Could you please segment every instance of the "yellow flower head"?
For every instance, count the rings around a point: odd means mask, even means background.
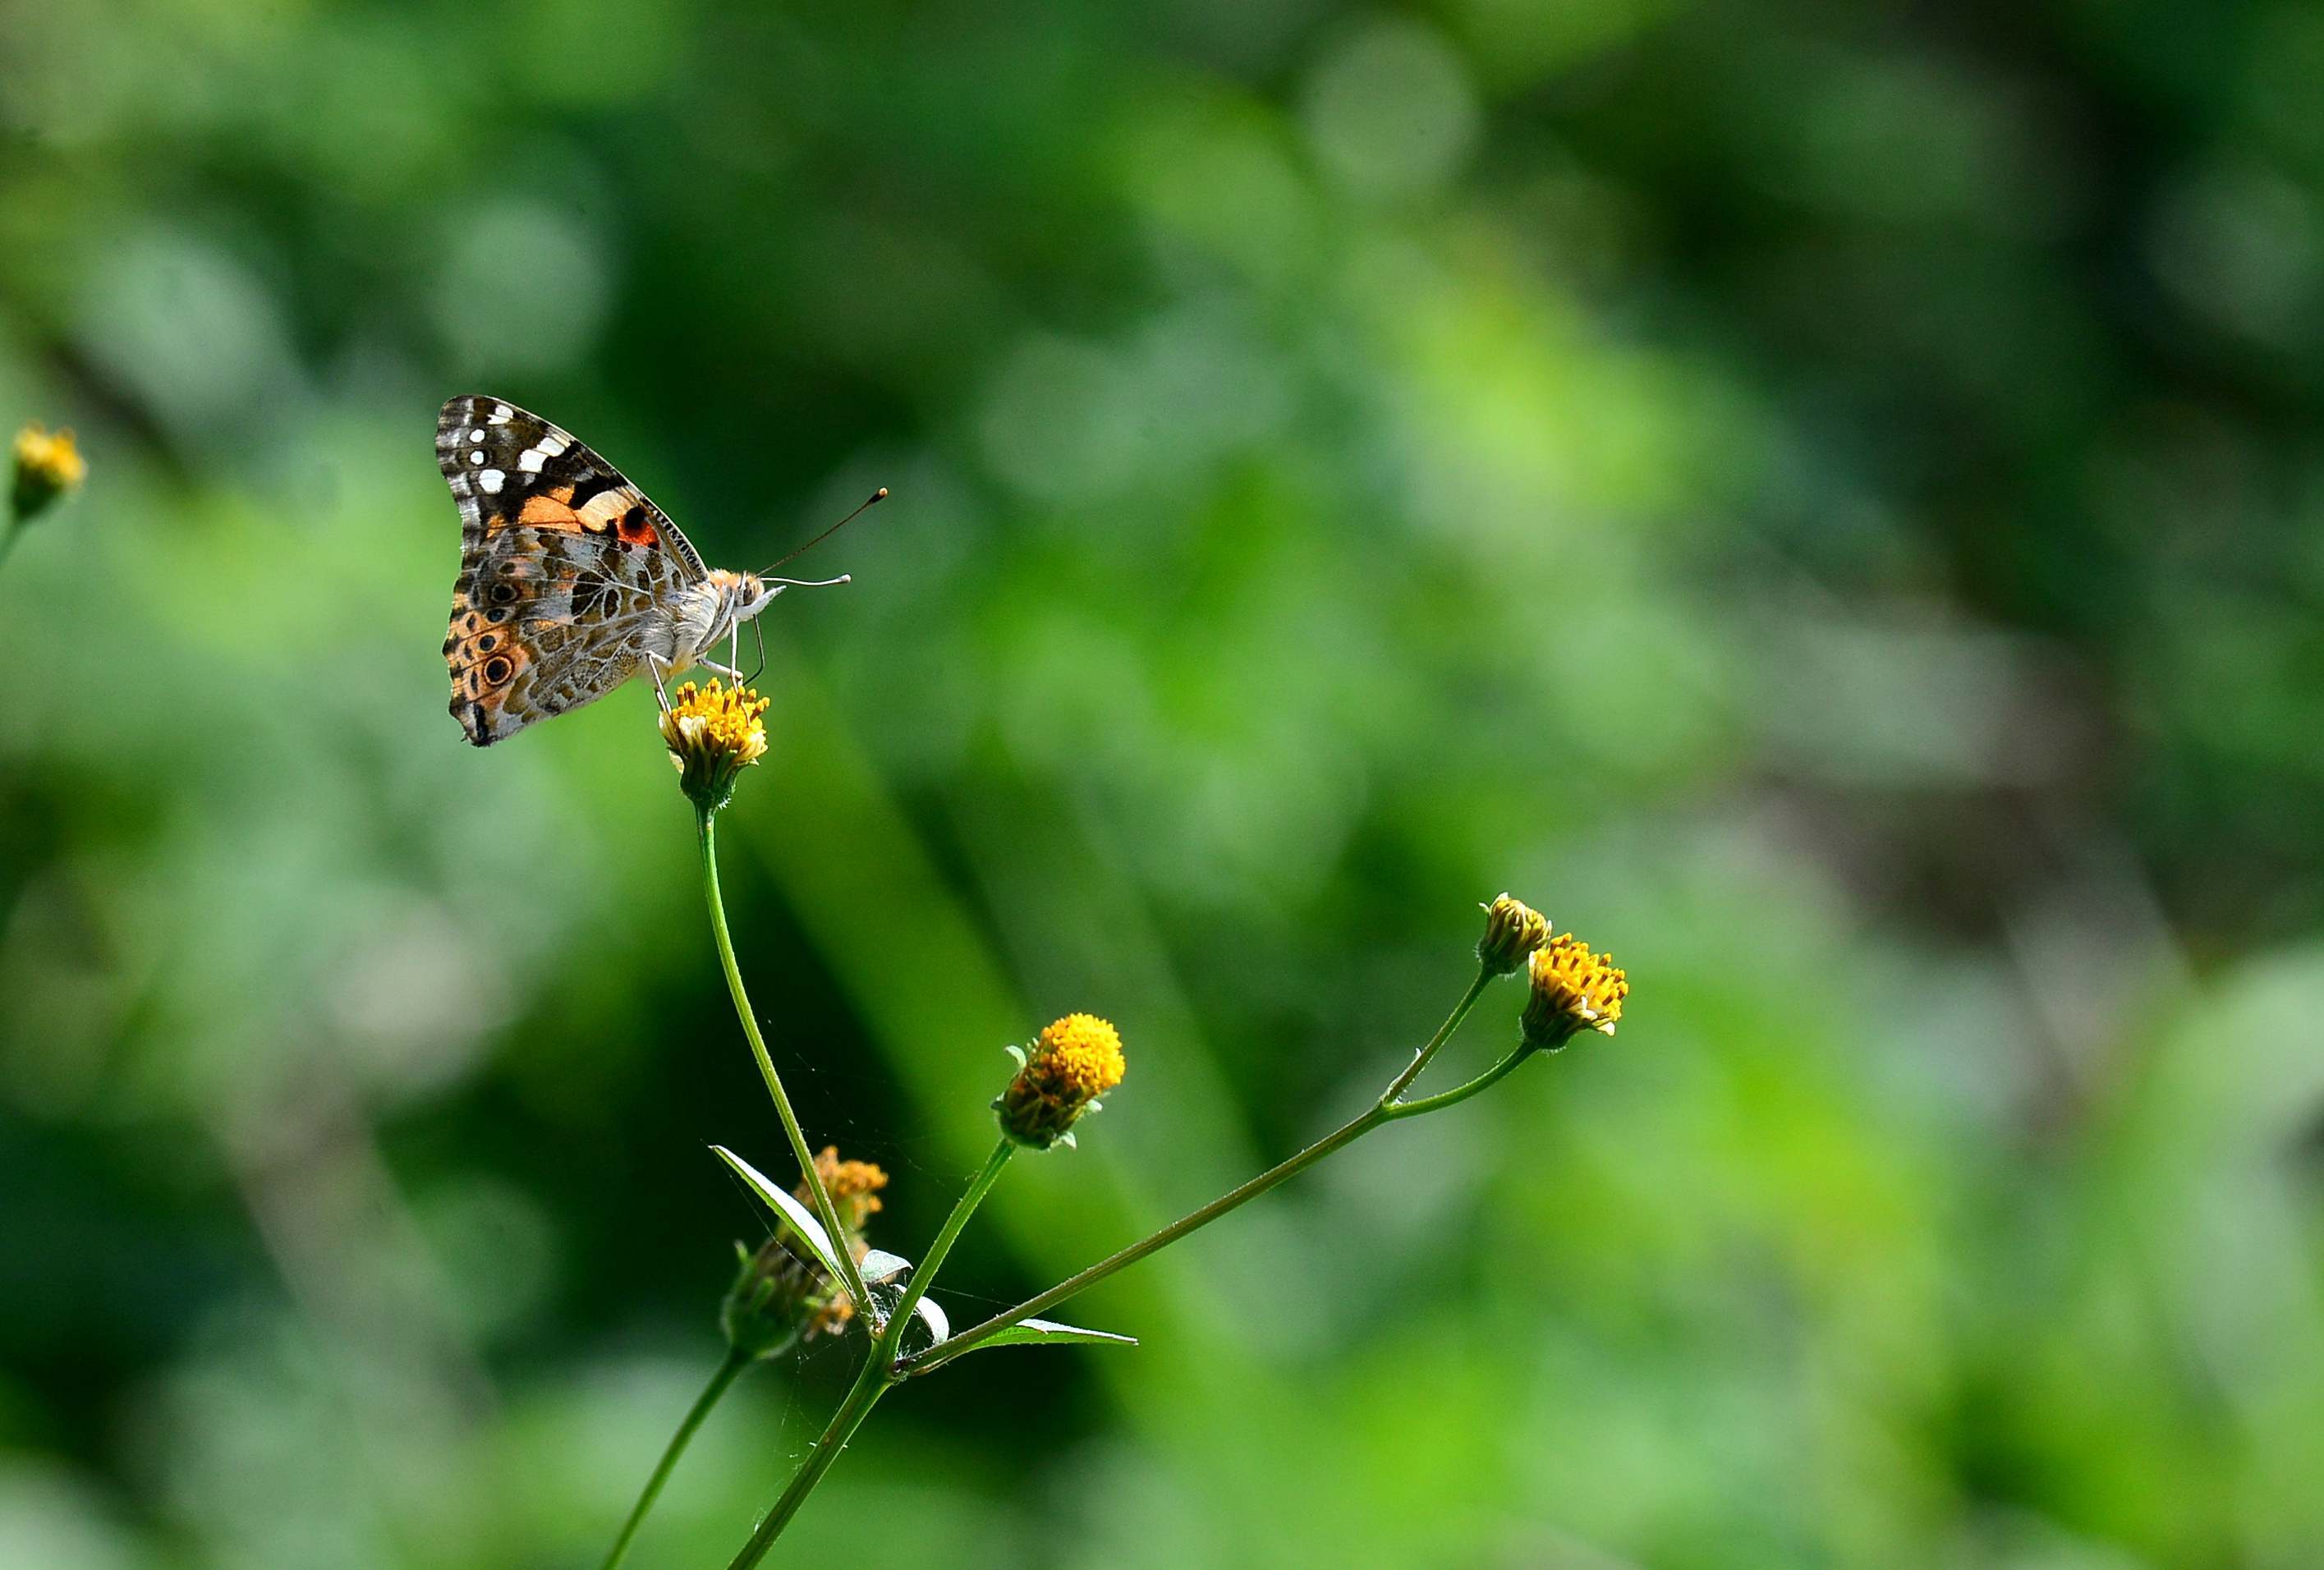
[[[51,435],[42,425],[32,422],[18,431],[14,439],[14,471],[11,503],[16,522],[28,521],[83,482],[88,466],[77,448],[73,432],[65,429]]]
[[[1611,954],[1593,954],[1587,945],[1570,933],[1559,935],[1532,954],[1529,963],[1529,995],[1520,1019],[1525,1046],[1537,1050],[1555,1050],[1582,1030],[1614,1034],[1628,990],[1625,973],[1611,964]]]
[[[855,1308],[846,1293],[788,1228],[780,1228],[754,1252],[737,1245],[739,1272],[721,1307],[721,1325],[731,1345],[752,1357],[771,1357],[788,1348],[797,1338],[836,1334],[851,1321]],[[835,1148],[826,1147],[816,1158],[816,1166],[838,1213],[846,1246],[860,1261],[869,1251],[862,1231],[870,1215],[882,1208],[876,1192],[888,1185],[888,1174],[872,1163],[840,1159]],[[793,1192],[805,1204],[812,1201],[804,1178]]]
[[[1122,1081],[1126,1065],[1118,1031],[1108,1020],[1085,1013],[1073,1013],[1055,1020],[1042,1030],[1029,1051],[1010,1048],[1021,1063],[1018,1074],[994,1104],[1004,1134],[1019,1144],[1043,1150],[1061,1141],[1072,1144],[1071,1126],[1084,1112],[1099,1110],[1097,1097],[1112,1090]]]
[[[1531,908],[1505,892],[1485,906],[1486,928],[1476,950],[1480,963],[1495,975],[1511,974],[1549,938],[1550,922]]]
[[[770,704],[745,686],[727,690],[714,678],[704,689],[688,681],[678,688],[660,719],[661,733],[686,795],[705,811],[716,811],[729,801],[741,770],[757,762],[768,750],[762,716]]]

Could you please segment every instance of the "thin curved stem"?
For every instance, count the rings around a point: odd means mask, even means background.
[[[1434,1034],[1416,1052],[1412,1062],[1394,1078],[1377,1099],[1383,1107],[1396,1101],[1414,1082],[1465,1018],[1497,974],[1480,964],[1478,973],[1456,1005]]]
[[[1445,1020],[1368,1110],[1284,1161],[1150,1235],[1119,1251],[1054,1287],[899,1364],[899,1371],[905,1378],[924,1374],[982,1344],[991,1336],[1043,1312],[1237,1208],[1386,1122],[1462,1099],[1514,1067],[1514,1057],[1470,1085],[1424,1102],[1399,1104],[1395,1098],[1409,1085],[1461,1024],[1494,976],[1482,967]]]
[[[618,1570],[638,1531],[694,1434],[733,1382],[752,1361],[751,1355],[731,1349],[673,1435],[602,1565],[602,1570]]]
[[[1394,1103],[1382,1109],[1390,1121],[1436,1111],[1456,1104],[1489,1087],[1510,1072],[1533,1053],[1534,1049],[1521,1046],[1511,1051],[1489,1068],[1460,1086],[1428,1097]]]
[[[917,1306],[935,1279],[952,1246],[1016,1151],[1016,1144],[1003,1137],[962,1195],[925,1255],[912,1271],[908,1286],[892,1311],[872,1353],[873,1360],[891,1370]]]
[[[807,1186],[816,1214],[833,1242],[845,1288],[871,1325],[881,1325],[877,1306],[868,1293],[858,1265],[850,1250],[835,1205],[771,1059],[742,982],[723,906],[718,879],[715,839],[715,808],[696,809],[706,895],[717,948],[737,1014]]]
[[[1283,1162],[1147,1237],[1122,1249],[1054,1287],[899,1364],[899,1371],[906,1378],[924,1374],[972,1350],[991,1336],[1055,1306],[1233,1210],[1383,1123],[1391,1114],[1377,1104]]]

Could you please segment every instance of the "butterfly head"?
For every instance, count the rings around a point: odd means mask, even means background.
[[[769,583],[757,573],[737,573],[732,591],[734,620],[737,625],[752,620],[788,586],[780,583]]]
[[[718,568],[707,573],[707,586],[715,596],[706,642],[712,642],[755,618],[788,585],[779,582],[770,583],[758,574]]]

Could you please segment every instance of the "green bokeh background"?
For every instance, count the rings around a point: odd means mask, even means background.
[[[1120,1023],[1131,1073],[1079,1153],[1018,1163],[946,1275],[956,1320],[1035,1289],[1289,1150],[1362,1104],[1459,993],[1480,900],[1512,888],[1629,967],[1630,1018],[1455,1113],[1397,1128],[1074,1305],[1074,1317],[1141,1335],[1138,1352],[994,1352],[885,1403],[776,1562],[929,1566],[2301,1566],[2324,1561],[2324,23],[2310,6],[2166,0],[1904,6],[1729,0],[707,5],[705,0],[0,0],[0,420],[77,427],[93,474],[0,574],[0,1565],[77,1569],[587,1566],[717,1353],[715,1302],[761,1215],[705,1146],[788,1168],[715,966],[680,800],[641,688],[479,754],[447,716],[439,646],[458,533],[429,446],[442,397],[485,390],[543,411],[626,467],[721,565],[766,562],[884,482],[896,499],[807,561],[854,585],[784,599],[767,618],[772,752],[725,817],[728,892],[748,974],[812,1132],[894,1175],[874,1241],[916,1253],[985,1149],[1005,1044],[1071,1008]],[[747,1380],[705,1432],[640,1544],[639,1565],[722,1565],[844,1387],[838,1350]],[[1479,1065],[1513,1028],[1506,985],[1447,1057]]]

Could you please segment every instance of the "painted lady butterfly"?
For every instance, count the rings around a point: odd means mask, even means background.
[[[656,680],[699,663],[739,681],[736,671],[704,658],[703,652],[759,614],[792,581],[707,568],[673,522],[610,464],[558,427],[503,400],[466,394],[447,400],[439,413],[436,456],[462,514],[464,549],[444,652],[451,678],[450,710],[475,745],[488,746],[541,719],[594,702],[644,668]]]

